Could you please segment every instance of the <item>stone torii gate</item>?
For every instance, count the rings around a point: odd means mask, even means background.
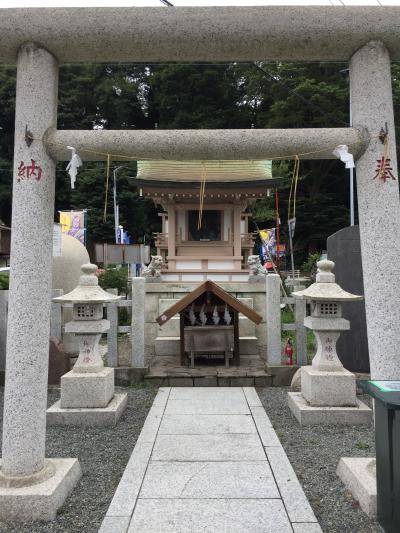
[[[400,60],[400,9],[393,7],[330,7],[162,8],[78,8],[1,10],[0,23],[0,62],[17,64],[17,76],[10,288],[2,463],[0,473],[0,519],[51,519],[80,475],[78,460],[45,460],[46,405],[55,170],[55,161],[68,159],[66,145],[107,153],[120,153],[140,158],[207,159],[270,158],[290,153],[316,152],[310,158],[333,158],[331,151],[339,144],[347,144],[356,157],[357,186],[369,348],[372,377],[382,379],[398,378],[400,325],[400,310],[397,287],[400,276],[400,211],[398,181],[373,179],[383,148],[377,136],[387,122],[391,164],[397,177],[397,167],[390,67],[390,60]],[[255,60],[308,61],[348,61],[354,127],[332,129],[215,131],[56,131],[58,64],[69,62],[251,61]],[[41,492],[46,484],[52,487],[53,496],[45,501]]]

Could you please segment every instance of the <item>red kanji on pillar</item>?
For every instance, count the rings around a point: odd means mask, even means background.
[[[42,174],[42,168],[37,164],[35,160],[31,159],[31,164],[27,165],[21,160],[18,170],[18,176],[17,180],[21,182],[21,179],[29,179],[33,178],[37,181],[40,181]]]
[[[385,182],[385,184],[388,179],[396,180],[396,178],[393,174],[393,169],[390,162],[391,162],[390,158],[385,158],[383,155],[380,160],[377,160],[377,167],[375,171],[376,173],[373,179],[376,179],[377,177]]]

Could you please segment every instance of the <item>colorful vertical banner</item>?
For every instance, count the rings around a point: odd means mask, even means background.
[[[270,229],[265,229],[259,231],[262,241],[261,246],[262,254],[265,259],[276,255],[276,231],[275,227]]]
[[[86,211],[85,210],[81,211],[59,211],[59,217],[60,223],[62,227],[62,233],[70,235],[74,237],[78,240],[85,245],[86,243]]]

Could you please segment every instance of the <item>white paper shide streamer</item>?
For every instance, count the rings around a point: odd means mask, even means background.
[[[344,163],[345,163],[345,167],[348,169],[353,168],[355,168],[354,159],[353,155],[352,154],[348,152],[348,146],[346,145],[338,145],[332,153]]]
[[[75,148],[70,146],[67,146],[67,150],[68,149],[72,151],[71,159],[69,163],[66,168],[69,174],[71,181],[71,188],[73,189],[75,188],[76,176],[77,176],[78,168],[83,164],[81,159],[80,157],[77,153]]]
[[[217,304],[214,308],[213,315],[213,319],[214,325],[218,325],[220,321],[220,319],[218,311]]]
[[[190,320],[191,326],[195,326],[196,322],[196,316],[194,310],[194,304],[192,304],[190,310],[189,314],[189,318]]]
[[[205,326],[207,321],[207,316],[205,310],[205,304],[203,304],[200,311],[199,316],[202,326]]]
[[[224,318],[224,322],[225,320],[226,325],[230,325],[232,319],[228,309],[227,305],[225,305]]]

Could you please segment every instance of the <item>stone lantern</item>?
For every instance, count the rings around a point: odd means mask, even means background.
[[[78,286],[69,293],[53,299],[56,303],[73,303],[72,320],[65,325],[65,332],[73,334],[78,338],[79,348],[78,358],[72,370],[61,377],[61,399],[48,410],[48,424],[104,425],[114,425],[126,405],[126,395],[114,395],[114,368],[105,367],[99,351],[99,342],[102,334],[108,331],[110,325],[109,321],[103,318],[103,306],[107,303],[114,302],[121,298],[104,291],[98,284],[98,279],[96,275],[97,266],[89,263],[81,267],[83,273],[80,278]]]
[[[317,263],[318,271],[316,277],[316,282],[306,289],[292,294],[295,298],[309,300],[312,315],[305,317],[304,325],[313,331],[317,342],[317,348],[311,366],[302,366],[301,371],[301,393],[289,393],[289,406],[301,424],[326,423],[343,423],[352,424],[369,423],[371,414],[368,407],[357,399],[355,377],[352,373],[344,368],[337,355],[336,344],[342,331],[350,329],[350,322],[342,317],[342,302],[355,301],[364,298],[344,291],[335,281],[335,276],[332,272],[335,263],[328,260],[322,260]]]

